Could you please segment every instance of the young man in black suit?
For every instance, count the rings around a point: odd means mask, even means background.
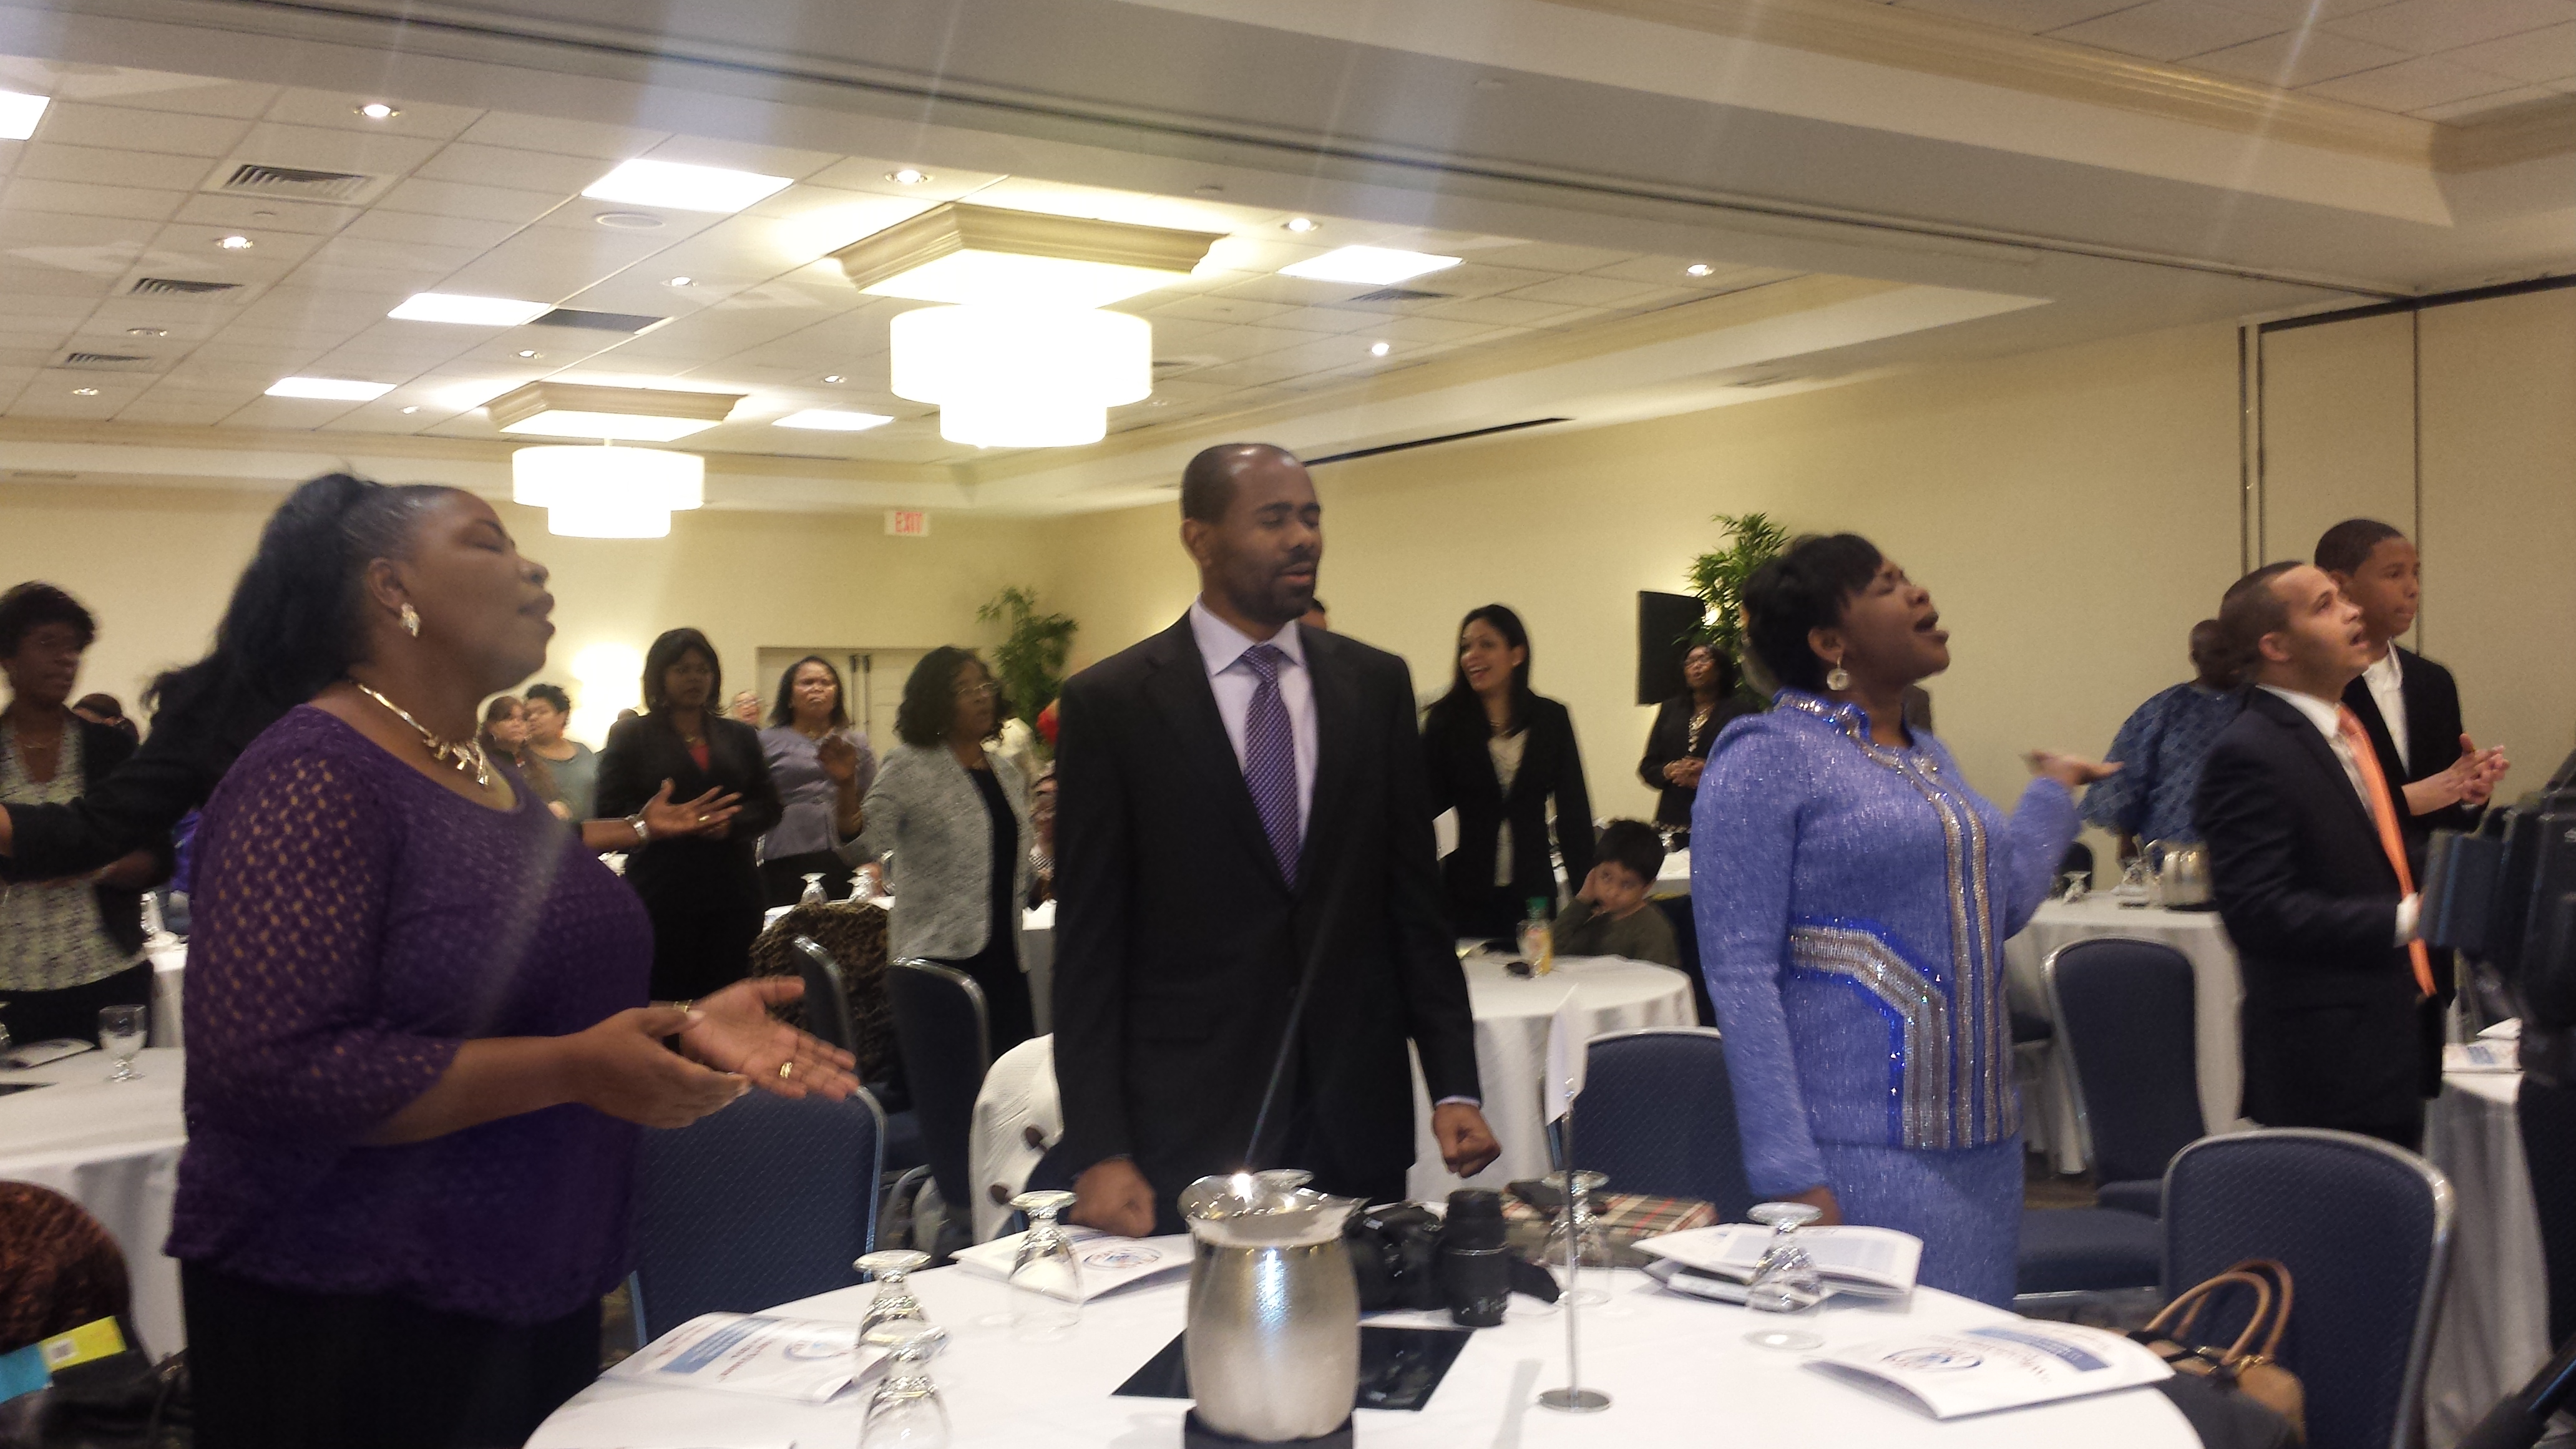
[[[2195,820],[2210,851],[2214,894],[2242,966],[2243,1113],[2266,1126],[2338,1127],[2417,1149],[2423,1130],[2420,1005],[2435,993],[2427,952],[2416,938],[2417,898],[2401,835],[2404,814],[2358,720],[2338,702],[2370,659],[2361,611],[2322,569],[2280,562],[2240,578],[2221,602],[2220,626],[2251,688],[2245,708],[2212,745],[2195,799]],[[2468,755],[2443,772],[2437,792],[2455,801],[2486,780],[2484,755]]]
[[[1380,1199],[1402,1198],[1414,1143],[1408,1038],[1420,1056],[1443,1160],[1462,1177],[1483,1169],[1500,1152],[1481,1114],[1468,992],[1442,915],[1410,675],[1402,659],[1298,621],[1311,605],[1322,547],[1319,503],[1303,465],[1277,447],[1233,443],[1201,452],[1183,475],[1181,539],[1200,570],[1200,597],[1174,626],[1068,680],[1060,700],[1055,1057],[1066,1131],[1049,1160],[1078,1175],[1072,1220],[1129,1236],[1180,1230],[1175,1197],[1196,1178],[1253,1165],[1305,1168],[1319,1189]],[[1316,979],[1259,1145],[1250,1140],[1300,979],[1312,961]]]

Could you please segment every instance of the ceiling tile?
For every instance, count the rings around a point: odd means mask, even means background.
[[[655,234],[620,233],[596,228],[589,230],[530,228],[509,238],[449,278],[443,289],[477,295],[511,296],[550,303],[580,291],[665,247]]]
[[[10,211],[50,212],[159,221],[169,219],[188,195],[184,192],[73,182],[22,178],[8,182],[5,192],[0,192],[0,207]]]
[[[2194,0],[2150,0],[2140,5],[2048,32],[2052,38],[2157,60],[2173,61],[2250,41],[2283,28],[2278,20]]]
[[[144,219],[4,209],[0,209],[0,248],[14,249],[28,246],[85,247],[127,243],[141,247],[166,230],[166,225]]]
[[[1361,339],[1385,340],[1398,344],[1398,351],[1429,345],[1446,347],[1495,332],[1494,326],[1460,320],[1415,316],[1384,318],[1376,325],[1354,335]]]
[[[157,401],[148,394],[116,411],[115,421],[144,426],[194,426],[211,427],[221,423],[233,410],[230,406]]]
[[[1346,334],[1376,327],[1388,320],[1388,314],[1374,309],[1312,306],[1287,311],[1261,320],[1264,326],[1297,330],[1323,334]]]
[[[1589,307],[1619,307],[1640,306],[1664,298],[1671,289],[1651,286],[1604,277],[1571,276],[1556,278],[1517,289],[1507,295],[1514,299]]]
[[[1590,309],[1501,297],[1465,298],[1431,304],[1424,309],[1424,315],[1492,325],[1520,327],[1548,327],[1561,326],[1593,315]]]
[[[38,128],[38,138],[47,142],[211,158],[227,155],[250,128],[245,122],[166,112],[77,103],[56,103],[48,108]]]
[[[2449,61],[2522,81],[2540,83],[2576,77],[2576,22],[2453,50],[2444,57]]]
[[[558,200],[574,195],[606,175],[610,165],[596,159],[482,145],[459,141],[446,145],[413,172],[416,178],[522,190],[555,192]]]
[[[2392,0],[2208,0],[2219,7],[2272,18],[2288,26],[2304,25],[2330,18],[2376,8],[2388,4]]]
[[[1466,266],[1528,269],[1561,273],[1581,272],[1614,265],[1631,258],[1633,253],[1562,244],[1515,242],[1507,245],[1475,248],[1466,254]]]
[[[281,88],[270,85],[210,80],[198,77],[128,68],[47,66],[42,62],[19,62],[43,67],[53,72],[50,83],[39,88],[59,99],[91,101],[119,106],[211,116],[249,118],[258,116],[273,100]]]
[[[1495,296],[1551,280],[1563,273],[1555,270],[1541,270],[1530,267],[1504,267],[1471,262],[1412,281],[1410,285],[1459,297]],[[1618,258],[1613,258],[1602,265],[1616,265]]]
[[[94,182],[108,176],[121,185],[177,191],[194,190],[207,176],[210,168],[205,160],[187,156],[144,153],[35,141],[26,144],[11,170],[14,176],[31,179]]]
[[[1152,318],[1174,317],[1182,319],[1237,324],[1256,322],[1297,310],[1295,305],[1221,295],[1183,295],[1157,301],[1151,296],[1141,299],[1152,303],[1147,313]]]
[[[324,235],[335,233],[364,214],[363,208],[312,204],[258,197],[198,192],[188,196],[171,219],[237,230],[256,228]]]
[[[435,153],[442,143],[430,138],[261,122],[242,138],[233,154],[247,160],[268,164],[359,173],[374,176],[398,175],[412,171]]]
[[[791,181],[805,179],[844,160],[840,154],[719,140],[675,134],[654,145],[645,155],[652,159],[688,165],[723,168],[785,178]]]
[[[1898,7],[2025,33],[2037,33],[2091,19],[2134,4],[2137,0],[1897,0]]]
[[[2401,0],[2392,4],[2323,22],[2333,32],[2419,54],[2430,54],[2556,25],[2576,22],[2576,0]]]
[[[566,230],[610,230],[637,237],[658,237],[664,245],[674,245],[728,218],[715,214],[647,208],[574,196],[536,218],[533,225]],[[633,216],[652,216],[661,224],[639,228],[623,225],[609,226],[598,219],[604,216],[616,217],[622,222]]]
[[[283,91],[267,110],[264,119],[291,124],[441,140],[453,138],[485,113],[470,107],[426,103],[382,94],[325,91],[296,88]],[[368,103],[385,103],[395,106],[397,114],[382,120],[369,119],[358,110]]]
[[[374,210],[450,216],[527,225],[563,203],[561,194],[475,184],[414,178],[398,183],[375,204]]]
[[[484,248],[430,242],[425,240],[397,240],[344,233],[326,241],[311,254],[310,261],[344,267],[426,274],[432,278],[446,275],[483,254]]]
[[[2252,42],[2192,57],[2190,67],[2259,82],[2281,89],[2291,89],[2336,77],[2393,64],[2409,58],[2408,52],[2322,30],[2308,29],[2281,32]]]
[[[666,132],[635,127],[495,111],[484,115],[458,137],[472,143],[526,150],[551,152],[614,161],[641,155],[667,136]]]
[[[346,238],[418,243],[471,249],[478,252],[499,244],[520,229],[517,223],[464,217],[370,210],[361,214],[339,234]]]
[[[2523,86],[2488,95],[2426,108],[2412,113],[2422,119],[2446,123],[2462,123],[2485,119],[2499,112],[2528,106],[2547,105],[2576,107],[2565,93],[2542,86]]]
[[[865,192],[916,197],[934,202],[963,198],[1002,179],[1004,174],[963,170],[904,160],[859,157],[844,159],[800,179],[812,185]],[[891,174],[906,167],[915,167],[929,174],[927,180],[909,187],[891,180]]]
[[[2513,88],[2513,82],[2489,71],[2479,70],[2439,57],[2423,57],[2305,87],[2303,93],[2391,111],[2408,112]]]

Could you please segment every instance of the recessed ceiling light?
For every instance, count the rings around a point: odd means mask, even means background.
[[[30,137],[49,104],[47,97],[10,91],[0,91],[0,139],[22,140]]]
[[[869,236],[832,254],[849,282],[867,294],[940,302],[1088,309],[1174,284],[1188,275],[1220,237],[1216,234],[949,202]]]
[[[521,349],[515,355],[523,359],[536,359],[541,357],[541,353],[533,349]]]
[[[860,432],[890,423],[894,420],[891,416],[865,412],[824,409],[806,409],[775,419],[774,426],[807,429]]]
[[[594,214],[593,220],[596,224],[616,229],[633,230],[657,229],[664,225],[664,219],[651,213],[627,211],[607,211]]]
[[[1284,228],[1294,233],[1310,233],[1318,229],[1318,224],[1310,218],[1301,216],[1292,218],[1283,223]]]
[[[623,162],[581,193],[590,198],[693,211],[730,213],[738,211],[790,185],[790,179],[730,169],[639,159]]]
[[[291,376],[279,380],[266,390],[267,396],[344,401],[371,401],[392,390],[394,384],[335,378]]]
[[[222,237],[215,243],[220,249],[238,251],[252,248],[256,243],[245,235],[233,234]]]
[[[827,384],[838,384],[845,381],[844,376],[839,374],[834,374],[830,375],[825,375],[821,380]]]
[[[1460,264],[1460,258],[1369,246],[1346,246],[1280,269],[1280,275],[1335,282],[1389,285]]]
[[[903,185],[917,185],[928,181],[932,178],[926,173],[917,169],[906,167],[887,173],[887,179]]]
[[[397,108],[383,102],[370,102],[356,108],[356,113],[368,119],[380,121],[389,119],[401,114]]]
[[[418,413],[421,409],[416,405],[402,407],[401,412],[405,415],[410,415]]]
[[[672,277],[666,280],[666,285],[676,288],[684,288],[694,285],[694,278],[685,275]]]
[[[73,395],[88,397],[99,395],[100,390],[95,387],[81,387],[72,390]]]
[[[493,327],[519,326],[551,310],[550,304],[463,294],[420,293],[414,295],[387,314],[389,318]]]
[[[506,433],[624,441],[669,441],[701,431],[722,422],[744,395],[652,388],[632,388],[542,381],[531,383],[490,400],[484,407],[496,427]]]
[[[1379,341],[1372,344],[1368,351],[1374,357],[1386,357],[1391,351],[1391,344],[1384,341]]]
[[[130,336],[158,338],[167,336],[166,329],[151,327],[134,327],[127,329]]]
[[[1711,265],[1704,263],[1694,263],[1685,268],[1686,274],[1694,278],[1710,276],[1714,270]]]

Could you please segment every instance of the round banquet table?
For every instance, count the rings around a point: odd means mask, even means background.
[[[178,1162],[186,1140],[181,1103],[183,1054],[177,1050],[153,1048],[137,1055],[138,1080],[114,1085],[105,1081],[114,1064],[104,1053],[90,1052],[24,1071],[0,1071],[0,1086],[33,1083],[50,1084],[0,1096],[0,1179],[29,1182],[53,1189],[80,1203],[108,1229],[124,1250],[132,1293],[134,1324],[149,1352],[158,1357],[185,1347],[177,1263],[161,1253],[170,1228]]]
[[[1474,1019],[1483,1113],[1503,1152],[1471,1183],[1490,1187],[1542,1175],[1550,1168],[1539,1093],[1549,1030],[1556,1011],[1571,989],[1586,1038],[1638,1028],[1696,1025],[1689,978],[1674,968],[1616,957],[1560,957],[1548,976],[1523,979],[1510,976],[1499,958],[1475,952],[1462,961]],[[1430,1129],[1431,1104],[1417,1061],[1414,1075],[1416,1135],[1415,1163],[1408,1176],[1408,1196],[1425,1201],[1444,1200],[1450,1190],[1469,1183],[1448,1172]]]
[[[2252,1127],[2239,1116],[2242,1070],[2239,1050],[2241,981],[2236,955],[2216,911],[2181,911],[2152,907],[2122,907],[2105,891],[2075,903],[2053,900],[2043,904],[2023,931],[2006,942],[2007,987],[2014,1007],[2052,1019],[2044,984],[2043,965],[2050,955],[2072,942],[2097,937],[2130,937],[2172,946],[2190,960],[2194,969],[2197,1072],[2204,1125],[2214,1134]],[[2073,1081],[2054,1045],[2038,1049],[2043,1061],[2040,1079],[2026,1096],[2029,1141],[2045,1149],[2061,1173],[2081,1172],[2086,1165]]]
[[[1534,1394],[1566,1380],[1563,1321],[1522,1298],[1501,1327],[1477,1331],[1421,1411],[1357,1410],[1354,1440],[1368,1449],[1707,1444],[1758,1446],[1975,1446],[1979,1449],[2198,1449],[2199,1439],[2152,1387],[1946,1422],[1801,1367],[1803,1355],[1759,1349],[1743,1342],[1756,1316],[1744,1309],[1664,1293],[1638,1272],[1616,1271],[1609,1304],[1586,1310],[1581,1326],[1585,1381],[1613,1397],[1607,1412],[1572,1416],[1534,1407]],[[1066,1340],[1029,1345],[979,1321],[1004,1309],[1003,1285],[949,1267],[910,1278],[930,1317],[951,1336],[931,1368],[952,1426],[952,1449],[1179,1448],[1185,1401],[1113,1396],[1111,1391],[1182,1330],[1187,1284],[1161,1281],[1092,1300]],[[529,1449],[756,1449],[856,1443],[866,1394],[847,1391],[821,1406],[712,1390],[671,1389],[600,1380],[559,1410],[529,1439]],[[2009,1313],[1923,1288],[1902,1308],[1828,1307],[1814,1323],[1832,1347],[1908,1332],[2011,1320]],[[856,1322],[876,1291],[863,1285],[780,1306],[780,1315]],[[1371,1321],[1445,1327],[1446,1320],[1403,1313]]]
[[[2449,1449],[2505,1394],[2519,1388],[2550,1356],[2546,1268],[2525,1153],[2514,1112],[2521,1074],[2446,1071],[2441,1095],[2428,1106],[2426,1156],[2450,1179],[2457,1203],[2447,1291],[2437,1322],[2424,1393],[2428,1449]]]

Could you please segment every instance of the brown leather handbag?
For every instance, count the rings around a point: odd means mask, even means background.
[[[2286,1265],[2275,1260],[2246,1260],[2176,1296],[2146,1327],[2130,1335],[2166,1361],[2176,1374],[2197,1377],[2223,1397],[2241,1397],[2281,1417],[2296,1441],[2304,1444],[2304,1389],[2297,1376],[2275,1360],[2294,1302],[2292,1280]],[[2239,1287],[2253,1292],[2254,1307],[2235,1343],[2222,1348],[2196,1343],[2194,1333],[2204,1312],[2219,1296]]]

